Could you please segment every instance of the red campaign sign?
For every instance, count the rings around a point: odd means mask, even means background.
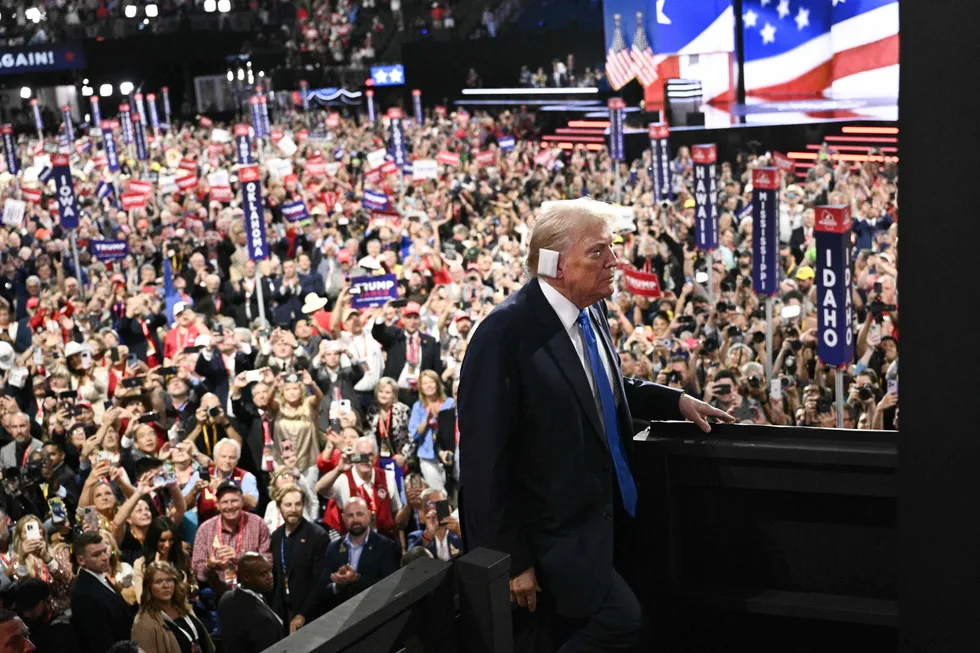
[[[111,129],[114,130],[119,130],[120,128],[120,123],[118,119],[110,119],[109,121]]]
[[[230,203],[233,199],[233,194],[230,186],[212,186],[210,190],[210,200],[226,203]]]
[[[306,129],[301,129],[295,133],[296,138],[297,142],[301,143],[306,141],[309,137],[309,131]]]
[[[128,184],[127,190],[134,193],[139,193],[144,195],[148,195],[152,193],[152,183],[144,180],[130,180]]]
[[[103,153],[98,153],[92,160],[96,167],[105,167],[107,164],[107,156]]]
[[[240,168],[239,173],[239,178],[240,182],[245,183],[260,180],[261,176],[258,165],[248,165]]]
[[[379,184],[382,178],[382,169],[381,167],[369,170],[364,173],[365,181],[374,184]]]
[[[395,230],[401,229],[401,215],[396,211],[371,211],[370,218],[371,223],[378,222],[386,225]]]
[[[765,190],[775,190],[779,188],[779,178],[775,171],[771,168],[760,168],[752,171],[752,184],[754,188]]]
[[[334,208],[337,203],[339,196],[337,192],[331,191],[326,192],[322,193],[323,203],[326,205],[328,212],[332,212]]]
[[[326,177],[327,165],[325,161],[322,157],[316,157],[307,160],[305,168],[308,174],[315,177]]]
[[[340,123],[340,114],[335,112],[327,113],[326,122],[326,127],[331,128],[335,128],[339,127]]]
[[[487,150],[488,151],[483,151],[476,154],[474,159],[478,167],[485,167],[494,165],[495,161],[495,156],[493,151]]]
[[[224,151],[225,145],[221,143],[209,143],[208,147],[208,151],[210,156],[221,156]]]
[[[197,185],[198,181],[196,175],[185,175],[175,179],[175,182],[179,189],[185,191],[193,188]]]
[[[185,158],[181,160],[178,166],[178,169],[188,171],[196,175],[197,171],[197,163],[191,159]]]
[[[776,167],[785,172],[792,172],[796,163],[787,156],[779,152],[773,152],[772,155]]]
[[[437,162],[444,165],[459,166],[460,164],[460,154],[446,151],[441,151],[436,155]]]
[[[121,196],[122,205],[124,210],[129,210],[137,208],[144,208],[146,205],[146,195],[138,192],[123,192]]]
[[[535,164],[547,167],[554,161],[554,155],[550,149],[545,149],[535,155],[533,160]]]
[[[199,120],[199,125],[204,128],[211,128],[213,125],[213,121],[209,118],[205,116],[201,116]]]
[[[815,230],[818,232],[825,232],[843,234],[852,230],[852,223],[850,215],[850,207],[847,205],[828,205],[826,206],[818,206],[815,210]]]
[[[710,164],[716,162],[717,154],[717,150],[716,145],[712,144],[708,145],[693,145],[691,149],[692,151],[692,158],[695,163],[702,164]]]
[[[272,129],[270,137],[272,145],[276,145],[283,137],[283,133],[281,129]]]
[[[650,139],[661,139],[668,138],[669,134],[669,126],[665,123],[650,123],[648,126],[648,135]]]
[[[660,297],[662,293],[657,275],[640,271],[628,265],[623,265],[619,267],[624,272],[624,279],[626,286],[630,293],[651,298]]]
[[[386,161],[380,168],[381,172],[385,175],[393,175],[397,173],[398,169],[397,165],[392,161]]]
[[[28,188],[22,188],[21,191],[23,199],[28,202],[36,204],[40,204],[42,197],[42,192],[40,189]]]

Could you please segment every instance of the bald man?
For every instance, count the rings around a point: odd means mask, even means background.
[[[12,467],[24,468],[31,452],[42,450],[43,443],[31,436],[30,419],[25,413],[17,412],[6,417],[3,425],[6,432],[10,437],[0,450],[0,468],[5,469]]]
[[[263,599],[263,594],[271,592],[273,588],[273,575],[271,563],[258,553],[248,551],[238,559],[237,574],[240,584],[221,598],[218,608],[219,620],[225,650],[240,653],[259,653],[273,646],[286,636],[282,620]]]

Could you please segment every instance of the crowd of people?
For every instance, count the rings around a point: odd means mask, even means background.
[[[569,54],[564,62],[557,59],[552,60],[549,71],[543,66],[532,72],[531,68],[527,65],[522,66],[518,78],[518,86],[524,88],[537,88],[598,87],[605,79],[603,70],[598,66],[586,66],[580,70],[576,68],[574,54]]]
[[[751,169],[770,162],[762,153],[719,164],[720,247],[713,256],[713,287],[707,288],[706,257],[694,247],[693,164],[687,147],[678,147],[671,165],[672,202],[653,201],[649,151],[622,166],[619,189],[608,151],[549,149],[526,139],[501,148],[517,130],[515,116],[432,112],[422,126],[404,121],[408,159],[440,161],[434,177],[381,173],[388,131],[358,115],[326,130],[323,114],[286,114],[277,126],[299,146],[295,150],[264,144],[261,191],[269,257],[251,261],[232,142],[215,141],[213,128],[183,122],[150,141],[150,161],[137,162],[116,133],[123,168],[115,180],[104,167],[99,139],[81,136],[71,166],[81,214],[76,268],[67,230],[60,228],[54,183],[36,180],[57,135],[40,144],[28,132],[17,136],[21,175],[0,174],[2,200],[41,191],[41,200],[28,203],[24,218],[0,225],[0,463],[0,579],[4,606],[26,623],[40,649],[104,653],[116,641],[133,639],[146,652],[210,651],[219,636],[226,651],[260,651],[419,556],[450,560],[463,550],[454,499],[459,470],[454,396],[468,340],[485,316],[525,282],[522,265],[529,233],[544,202],[587,195],[611,202],[619,193],[633,212],[617,229],[615,249],[620,261],[659,276],[661,297],[630,294],[621,278],[607,314],[624,373],[682,389],[753,424],[834,426],[833,374],[844,374],[846,428],[896,428],[898,417],[897,168],[870,162],[853,169],[825,151],[805,179],[781,190],[781,282],[775,317],[774,385],[764,379],[765,315],[751,287]],[[831,370],[817,359],[813,205],[850,204],[853,210],[856,361],[845,370]],[[155,182],[144,206],[122,210],[118,196],[140,178]],[[364,277],[395,277],[394,295],[365,303]],[[108,262],[93,256],[92,241],[119,239],[129,244],[125,257]],[[184,190],[156,183],[179,166],[197,182]],[[388,208],[365,209],[365,193],[387,196]],[[231,196],[216,191],[222,172],[230,173]],[[304,204],[309,217],[291,222],[296,201]]]

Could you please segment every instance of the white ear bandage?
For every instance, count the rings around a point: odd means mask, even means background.
[[[559,256],[558,252],[547,249],[540,249],[537,270],[537,274],[540,276],[552,277],[553,278],[557,276]]]

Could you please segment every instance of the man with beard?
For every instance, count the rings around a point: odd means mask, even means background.
[[[271,546],[273,557],[274,591],[272,603],[273,608],[292,633],[317,617],[316,608],[316,582],[321,574],[322,562],[330,539],[320,527],[306,520],[303,516],[306,498],[305,493],[296,486],[288,486],[282,490],[277,502],[284,524],[271,534]]]
[[[393,541],[370,528],[371,513],[366,501],[357,495],[349,499],[344,506],[343,517],[348,533],[342,540],[331,543],[328,549],[324,577],[320,582],[320,592],[324,600],[323,607],[331,609],[386,577],[398,569],[401,550]]]

